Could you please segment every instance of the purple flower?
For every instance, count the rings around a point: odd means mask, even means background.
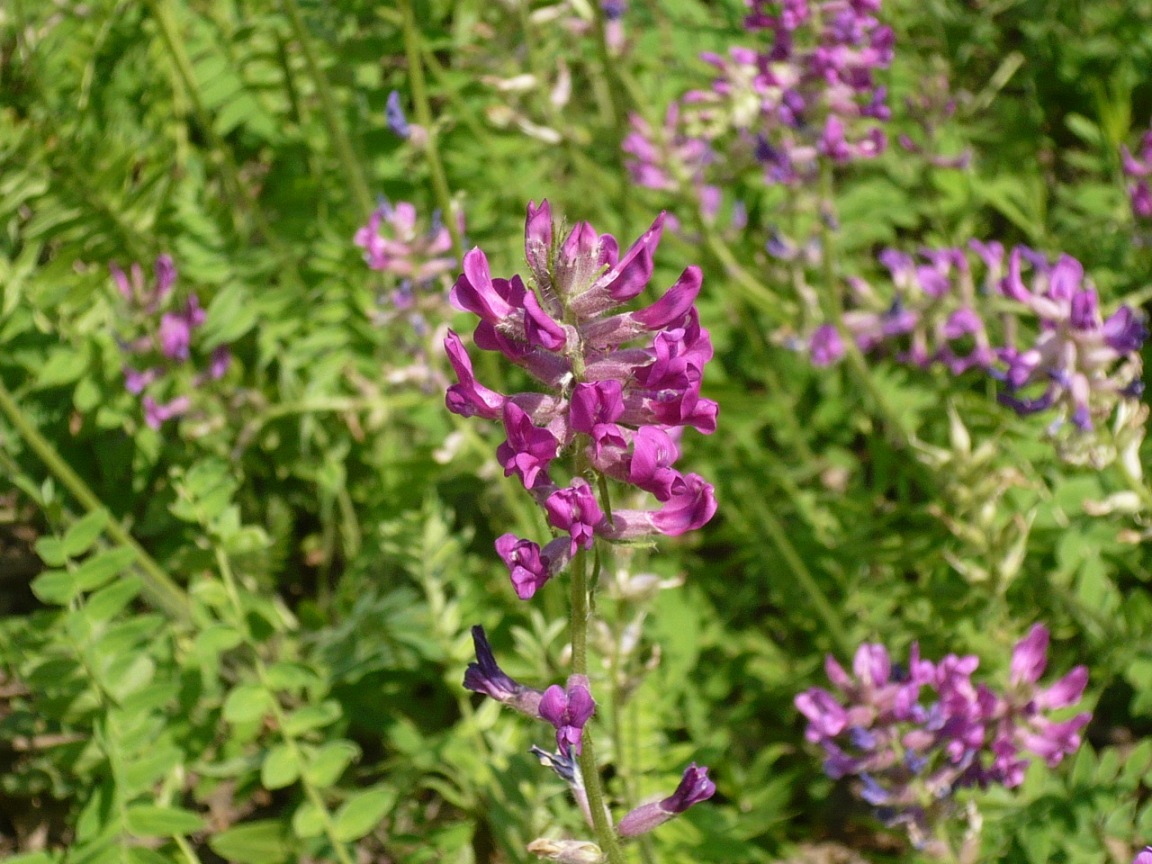
[[[835,326],[825,323],[812,332],[809,343],[809,350],[813,364],[819,367],[825,367],[836,363],[844,356],[845,350],[840,336]]]
[[[392,90],[387,99],[385,113],[388,128],[400,138],[409,138],[411,130],[402,107],[399,91]]]
[[[354,236],[354,244],[364,249],[364,260],[371,269],[384,272],[403,279],[408,279],[419,285],[426,285],[451,270],[457,262],[451,254],[452,246],[451,234],[435,215],[429,228],[425,231],[418,230],[416,206],[408,202],[398,202],[394,207],[385,198],[371,215],[367,224],[359,229]]]
[[[582,734],[584,726],[595,710],[595,703],[589,690],[587,677],[581,675],[571,675],[568,680],[566,689],[553,684],[545,691],[539,705],[539,716],[555,726],[557,745],[564,756],[568,756],[573,752],[578,756],[582,751]]]
[[[493,277],[485,252],[476,247],[467,254],[450,296],[453,305],[478,317],[473,339],[478,349],[496,351],[533,376],[543,390],[506,395],[484,388],[475,379],[472,363],[459,338],[450,330],[444,344],[458,381],[447,390],[446,403],[454,413],[502,420],[507,438],[496,451],[507,477],[515,473],[545,511],[550,525],[568,535],[543,547],[506,535],[500,549],[519,597],[529,597],[581,549],[591,549],[596,535],[609,542],[633,542],[658,533],[674,535],[698,528],[710,519],[717,508],[712,487],[696,475],[684,476],[672,466],[679,455],[678,430],[689,425],[706,434],[716,429],[717,404],[701,395],[703,372],[714,351],[708,333],[700,324],[695,301],[702,287],[700,268],[687,266],[673,285],[654,302],[633,311],[620,308],[648,288],[666,216],[662,213],[623,254],[614,236],[600,234],[589,223],[579,222],[564,236],[558,235],[549,202],[529,202],[524,228],[524,250],[531,276]],[[577,475],[567,484],[552,479],[560,454],[582,447],[591,471],[652,494],[660,505],[649,509],[623,509],[606,519],[588,482]]]
[[[161,353],[167,358],[183,363],[189,358],[192,331],[204,323],[206,317],[204,311],[200,308],[197,296],[193,294],[188,297],[184,310],[177,313],[167,313],[162,317],[158,333]]]
[[[503,408],[503,420],[508,440],[497,448],[497,457],[504,468],[505,476],[510,476],[514,473],[520,477],[526,489],[531,489],[540,481],[547,481],[547,466],[557,455],[558,442],[550,431],[535,426],[529,416],[513,401],[505,401]]]
[[[682,779],[675,792],[670,796],[659,801],[643,805],[629,812],[617,825],[617,832],[623,837],[634,837],[648,832],[687,810],[691,806],[709,799],[715,794],[716,788],[714,782],[708,778],[708,768],[691,763],[684,773]]]
[[[604,519],[591,487],[581,478],[574,478],[569,486],[558,490],[550,495],[544,503],[550,524],[554,527],[569,532],[571,539],[570,554],[575,555],[578,548],[591,549],[596,528]]]
[[[482,625],[475,625],[471,629],[477,661],[468,665],[463,682],[464,689],[485,695],[535,719],[541,717],[539,713],[543,692],[520,684],[504,673],[498,665]]]
[[[159,430],[161,426],[169,420],[182,416],[191,408],[191,399],[187,396],[179,396],[163,404],[158,403],[150,396],[145,396],[142,401],[146,425],[155,430]]]
[[[1136,855],[1133,861],[1133,864],[1152,864],[1152,846],[1146,846],[1143,850]]]

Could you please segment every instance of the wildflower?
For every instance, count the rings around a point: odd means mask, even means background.
[[[409,279],[418,285],[425,285],[453,268],[457,262],[450,254],[452,242],[449,230],[435,216],[429,229],[423,233],[417,232],[417,219],[415,206],[408,202],[399,202],[394,206],[383,198],[378,207],[371,215],[367,224],[355,232],[354,243],[365,250],[364,257],[370,269],[386,272],[405,279]]]
[[[841,697],[820,688],[811,688],[795,697],[796,708],[807,718],[806,739],[821,746],[825,754],[824,771],[833,778],[854,777],[858,782],[857,791],[863,800],[884,810],[888,824],[905,824],[914,832],[927,832],[932,821],[948,815],[952,791],[965,786],[998,784],[1010,788],[1020,784],[1032,754],[1053,765],[1080,746],[1079,732],[1091,717],[1086,711],[1064,721],[1053,720],[1047,713],[1079,703],[1088,678],[1085,667],[1077,667],[1049,687],[1037,686],[1047,664],[1048,630],[1037,624],[1013,649],[1008,688],[1002,693],[971,679],[979,665],[978,657],[949,654],[936,664],[922,659],[915,644],[906,670],[897,670],[883,645],[862,645],[856,652],[851,676],[829,655],[825,670]]]
[[[704,368],[712,355],[712,345],[693,305],[701,287],[700,269],[690,266],[658,301],[631,312],[619,308],[644,290],[653,272],[653,258],[664,223],[664,214],[622,255],[614,237],[600,234],[588,223],[579,223],[558,243],[548,202],[529,203],[525,226],[525,253],[530,277],[493,278],[483,251],[471,249],[450,295],[453,305],[478,317],[473,339],[480,349],[496,351],[531,374],[548,391],[503,395],[480,385],[459,336],[449,330],[444,344],[458,381],[446,393],[446,404],[453,413],[502,421],[506,438],[496,452],[507,476],[516,475],[545,511],[550,525],[569,536],[544,546],[504,534],[497,548],[508,567],[518,597],[529,598],[581,549],[590,549],[596,536],[609,541],[634,540],[657,533],[674,536],[704,525],[716,511],[712,486],[695,474],[682,475],[674,466],[680,454],[672,434],[687,425],[707,434],[715,430],[717,405],[700,394]],[[566,484],[553,476],[559,455],[577,448],[593,470],[653,495],[661,506],[648,510],[619,509],[605,515],[590,484],[577,475]]]
[[[411,134],[411,130],[402,107],[399,91],[392,90],[387,97],[385,115],[388,128],[400,138],[408,138]]]
[[[471,629],[477,661],[468,665],[466,670],[463,685],[465,689],[485,695],[535,719],[540,719],[539,709],[544,692],[523,685],[513,680],[502,671],[496,661],[483,627],[476,625]]]
[[[1146,846],[1143,850],[1136,855],[1132,864],[1152,864],[1152,846]]]
[[[595,704],[590,692],[587,678],[582,675],[571,675],[565,689],[553,684],[544,693],[539,706],[539,716],[550,723],[556,728],[557,747],[564,756],[569,756],[572,751],[578,756],[582,751],[582,738],[583,728],[594,712]]]
[[[192,332],[204,323],[207,314],[200,307],[196,294],[190,294],[183,310],[175,313],[166,313],[161,319],[158,335],[160,350],[165,357],[180,362],[188,360],[189,356]]]
[[[139,263],[134,263],[129,267],[131,278],[114,263],[108,266],[118,289],[123,297],[131,306],[151,313],[164,303],[171,291],[176,278],[176,269],[172,258],[165,253],[157,257],[154,266],[154,281],[151,290],[145,289],[143,271]]]
[[[1138,157],[1122,144],[1121,150],[1123,173],[1133,181],[1128,188],[1132,212],[1137,221],[1152,221],[1152,189],[1149,185],[1149,178],[1152,174],[1152,128],[1143,134]]]
[[[693,762],[685,771],[681,781],[676,790],[672,795],[659,801],[643,805],[634,809],[622,818],[617,826],[618,833],[623,837],[633,837],[650,831],[685,811],[690,807],[712,797],[716,790],[715,783],[708,778],[708,768],[698,766]]]
[[[893,32],[874,17],[880,3],[848,3],[843,0],[784,0],[780,2],[753,0],[744,27],[753,34],[765,33],[765,42],[755,48],[733,47],[726,58],[709,52],[701,57],[719,72],[709,91],[692,91],[684,97],[684,107],[691,107],[710,141],[734,131],[738,152],[750,153],[762,166],[767,184],[793,184],[813,181],[822,157],[836,164],[878,156],[886,147],[886,138],[879,124],[889,120],[885,88],[875,82],[874,72],[889,67],[892,57]]]

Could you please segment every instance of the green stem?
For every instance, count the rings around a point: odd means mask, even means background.
[[[437,132],[434,127],[420,52],[420,33],[417,26],[411,0],[399,0],[402,15],[405,50],[414,106],[417,120],[427,133],[425,149],[436,199],[451,237],[457,260],[462,262],[464,253],[458,220],[454,210],[447,180],[439,150]]]
[[[251,636],[245,624],[245,611],[227,553],[217,546],[215,552],[218,568],[237,623],[247,645],[253,654],[254,666],[260,685],[271,695],[270,704],[275,727],[296,765],[300,766],[300,782],[309,801],[319,814],[325,834],[341,864],[355,864],[354,859],[342,843],[337,839],[334,821],[318,789],[308,779],[304,768],[306,761],[295,737],[286,731],[287,718],[272,685],[267,668],[259,653],[259,643]]]
[[[119,522],[87,484],[56,451],[50,443],[28,419],[6,387],[0,382],[0,409],[21,437],[36,454],[48,469],[89,513],[107,512],[109,516],[105,531],[112,540],[119,545],[132,549],[143,575],[145,597],[154,605],[179,622],[186,623],[191,620],[191,605],[185,593]]]
[[[609,864],[625,864],[625,859],[614,829],[609,820],[601,778],[595,756],[593,737],[586,728],[582,738],[582,749],[578,759],[587,794],[589,807],[598,844],[606,855]],[[587,636],[589,617],[587,574],[587,551],[579,549],[572,563],[571,616],[572,674],[587,676]]]
[[[313,40],[305,25],[296,0],[282,0],[282,5],[289,19],[294,35],[301,46],[309,73],[317,90],[329,133],[334,143],[348,183],[359,210],[361,219],[367,219],[373,211],[373,202],[365,174],[357,157],[346,127],[342,120],[329,81],[321,66]]]

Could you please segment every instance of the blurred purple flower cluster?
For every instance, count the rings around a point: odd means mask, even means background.
[[[899,360],[924,367],[940,362],[956,375],[978,367],[1002,383],[1001,401],[1023,415],[1057,407],[1079,430],[1092,430],[1094,422],[1108,417],[1120,399],[1138,396],[1142,390],[1139,350],[1148,333],[1135,310],[1123,304],[1105,319],[1099,310],[1099,296],[1078,260],[1063,254],[1054,262],[1022,245],[1006,255],[1001,243],[971,241],[968,248],[983,262],[983,283],[977,291],[969,255],[961,248],[926,249],[916,258],[889,248],[879,258],[891,275],[894,293],[886,300],[862,279],[849,279],[853,307],[844,313],[840,329],[828,323],[815,329],[807,342],[813,363],[827,366],[844,356],[843,332],[865,353],[891,347]]]
[[[1138,222],[1147,225],[1152,225],[1152,188],[1149,184],[1149,178],[1152,174],[1152,127],[1143,134],[1138,154],[1134,155],[1126,146],[1122,146],[1121,151],[1123,172],[1132,182],[1128,189],[1132,213]]]
[[[763,167],[767,184],[795,184],[814,180],[821,158],[836,164],[879,156],[887,142],[881,124],[890,119],[886,88],[876,83],[874,72],[888,68],[893,58],[893,31],[877,20],[881,0],[749,0],[750,13],[745,20],[746,30],[768,37],[762,46],[731,48],[727,57],[709,53],[701,56],[720,73],[709,91],[690,91],[683,100],[692,107],[707,137],[714,138],[732,129]]]
[[[555,729],[558,752],[550,754],[538,748],[532,749],[569,784],[580,807],[590,821],[588,802],[576,758],[582,751],[583,728],[595,712],[596,704],[591,694],[587,677],[583,675],[570,675],[565,688],[555,684],[543,691],[523,685],[510,678],[498,665],[483,628],[477,624],[471,630],[477,660],[466,668],[463,685],[466,689],[489,697],[532,719],[547,722]],[[681,783],[672,795],[664,799],[637,807],[620,820],[617,830],[622,837],[636,836],[650,831],[696,804],[713,797],[716,785],[707,777],[708,769],[692,763],[685,771]]]
[[[907,668],[896,668],[882,644],[863,644],[856,653],[851,675],[830,656],[826,660],[826,673],[840,695],[815,687],[796,696],[796,707],[808,720],[806,737],[826,752],[825,771],[831,778],[858,777],[857,793],[891,825],[902,824],[923,835],[934,821],[947,815],[952,793],[961,787],[1000,785],[1010,788],[1020,785],[1032,755],[1053,766],[1080,747],[1080,733],[1092,715],[1084,711],[1064,720],[1051,719],[1050,712],[1078,704],[1088,679],[1087,667],[1079,666],[1046,688],[1038,684],[1047,664],[1048,629],[1038,624],[1014,646],[1007,688],[1002,693],[971,679],[979,664],[978,657],[949,655],[937,663],[922,659],[914,643]]]
[[[452,244],[450,232],[440,219],[439,214],[433,215],[432,224],[426,232],[417,231],[417,209],[409,202],[399,202],[394,206],[383,198],[365,226],[356,232],[353,242],[364,250],[364,258],[370,269],[381,271],[397,276],[410,286],[423,287],[454,268],[457,263],[451,253]]]
[[[664,214],[622,255],[614,238],[581,221],[561,242],[547,201],[529,204],[525,235],[525,252],[531,276],[528,286],[518,274],[510,279],[492,278],[485,254],[476,247],[465,255],[463,271],[451,292],[452,304],[479,317],[473,340],[480,349],[496,351],[538,380],[547,391],[503,394],[479,384],[462,340],[450,330],[444,344],[458,380],[445,394],[452,413],[501,421],[507,438],[496,452],[506,476],[516,475],[545,512],[549,523],[560,535],[544,546],[505,533],[495,546],[508,567],[517,595],[527,600],[582,549],[591,549],[595,537],[624,542],[656,534],[677,535],[702,527],[716,511],[713,487],[697,474],[683,474],[673,466],[679,456],[678,437],[687,425],[707,435],[716,429],[717,404],[700,396],[704,367],[712,356],[712,345],[693,305],[702,282],[700,268],[689,266],[661,299],[636,311],[619,310],[648,286],[664,221]],[[581,475],[584,468],[652,494],[661,505],[654,509],[603,509],[591,485]],[[581,467],[565,486],[551,476],[558,456],[571,449]]]
[[[177,276],[176,266],[169,255],[159,255],[154,265],[154,277],[150,285],[146,284],[143,269],[139,263],[132,263],[127,274],[114,263],[109,266],[114,282],[129,308],[129,317],[142,321],[142,328],[151,331],[134,339],[120,341],[121,351],[144,361],[144,369],[136,360],[123,366],[125,388],[134,395],[140,396],[147,425],[157,430],[167,421],[185,415],[192,406],[189,393],[181,393],[159,403],[153,394],[162,389],[172,390],[171,374],[176,367],[189,363],[194,331],[204,324],[206,315],[195,293],[190,293],[180,307],[166,311]],[[222,378],[232,362],[228,346],[219,346],[211,352],[207,366],[194,374],[191,387],[198,388],[208,381]]]

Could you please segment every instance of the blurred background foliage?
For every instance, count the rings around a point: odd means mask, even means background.
[[[19,862],[528,861],[525,844],[548,829],[581,830],[561,786],[527,753],[534,732],[460,689],[471,623],[484,623],[512,677],[542,686],[565,675],[564,598],[546,590],[529,605],[515,600],[491,543],[504,530],[541,534],[544,527],[493,461],[497,435],[447,414],[441,393],[451,373],[437,346],[451,310],[419,333],[382,317],[394,279],[366,268],[352,238],[380,197],[413,202],[424,220],[444,205],[427,149],[388,130],[384,102],[397,89],[415,124],[412,62],[422,68],[451,204],[499,274],[521,270],[521,218],[530,198],[631,241],[662,208],[681,218],[657,254],[657,283],[668,285],[689,262],[706,268],[700,314],[718,349],[704,392],[721,403],[719,432],[685,439],[686,461],[717,485],[720,514],[699,536],[619,559],[618,567],[686,581],[651,600],[627,685],[607,713],[611,792],[640,797],[666,789],[682,762],[712,765],[718,796],[655,834],[645,860],[702,862],[918,860],[807,752],[792,696],[822,679],[825,653],[845,659],[861,640],[884,641],[899,658],[918,640],[926,656],[976,652],[990,674],[1005,674],[1011,645],[1037,620],[1054,630],[1053,669],[1089,664],[1095,715],[1083,752],[1057,770],[1034,765],[1018,795],[970,794],[984,812],[983,861],[1119,862],[1152,837],[1152,609],[1146,524],[1086,506],[1126,487],[1116,470],[1069,466],[1044,437],[1045,418],[1014,418],[980,384],[880,363],[868,374],[892,411],[883,415],[846,369],[817,370],[788,343],[799,309],[765,244],[788,202],[754,177],[731,176],[708,237],[693,228],[693,202],[630,184],[619,146],[632,110],[657,123],[670,99],[711,79],[698,53],[745,42],[739,1],[632,0],[623,18],[624,44],[615,57],[600,50],[587,2],[416,1],[407,45],[403,3],[300,0],[9,0],[0,12],[0,378],[24,415],[99,502],[90,508],[10,417],[0,427],[0,852]],[[935,131],[942,152],[972,151],[967,169],[936,170],[898,150],[836,178],[843,272],[876,275],[876,251],[990,238],[1081,258],[1108,306],[1147,299],[1151,257],[1129,214],[1117,148],[1134,144],[1152,114],[1152,2],[886,0],[881,16],[897,30],[890,135],[921,129],[912,101],[942,81],[957,111]],[[195,291],[208,314],[193,351],[229,346],[234,360],[222,379],[200,387],[187,417],[152,430],[122,379],[127,322],[107,265],[150,264],[162,252],[176,260],[179,296]],[[156,602],[155,580],[118,524],[180,588],[170,608]],[[768,290],[751,293],[721,256],[725,249]],[[599,611],[619,623],[626,606],[606,596]],[[747,208],[747,226],[727,227],[737,200]],[[490,387],[502,382],[493,363],[480,369]]]

